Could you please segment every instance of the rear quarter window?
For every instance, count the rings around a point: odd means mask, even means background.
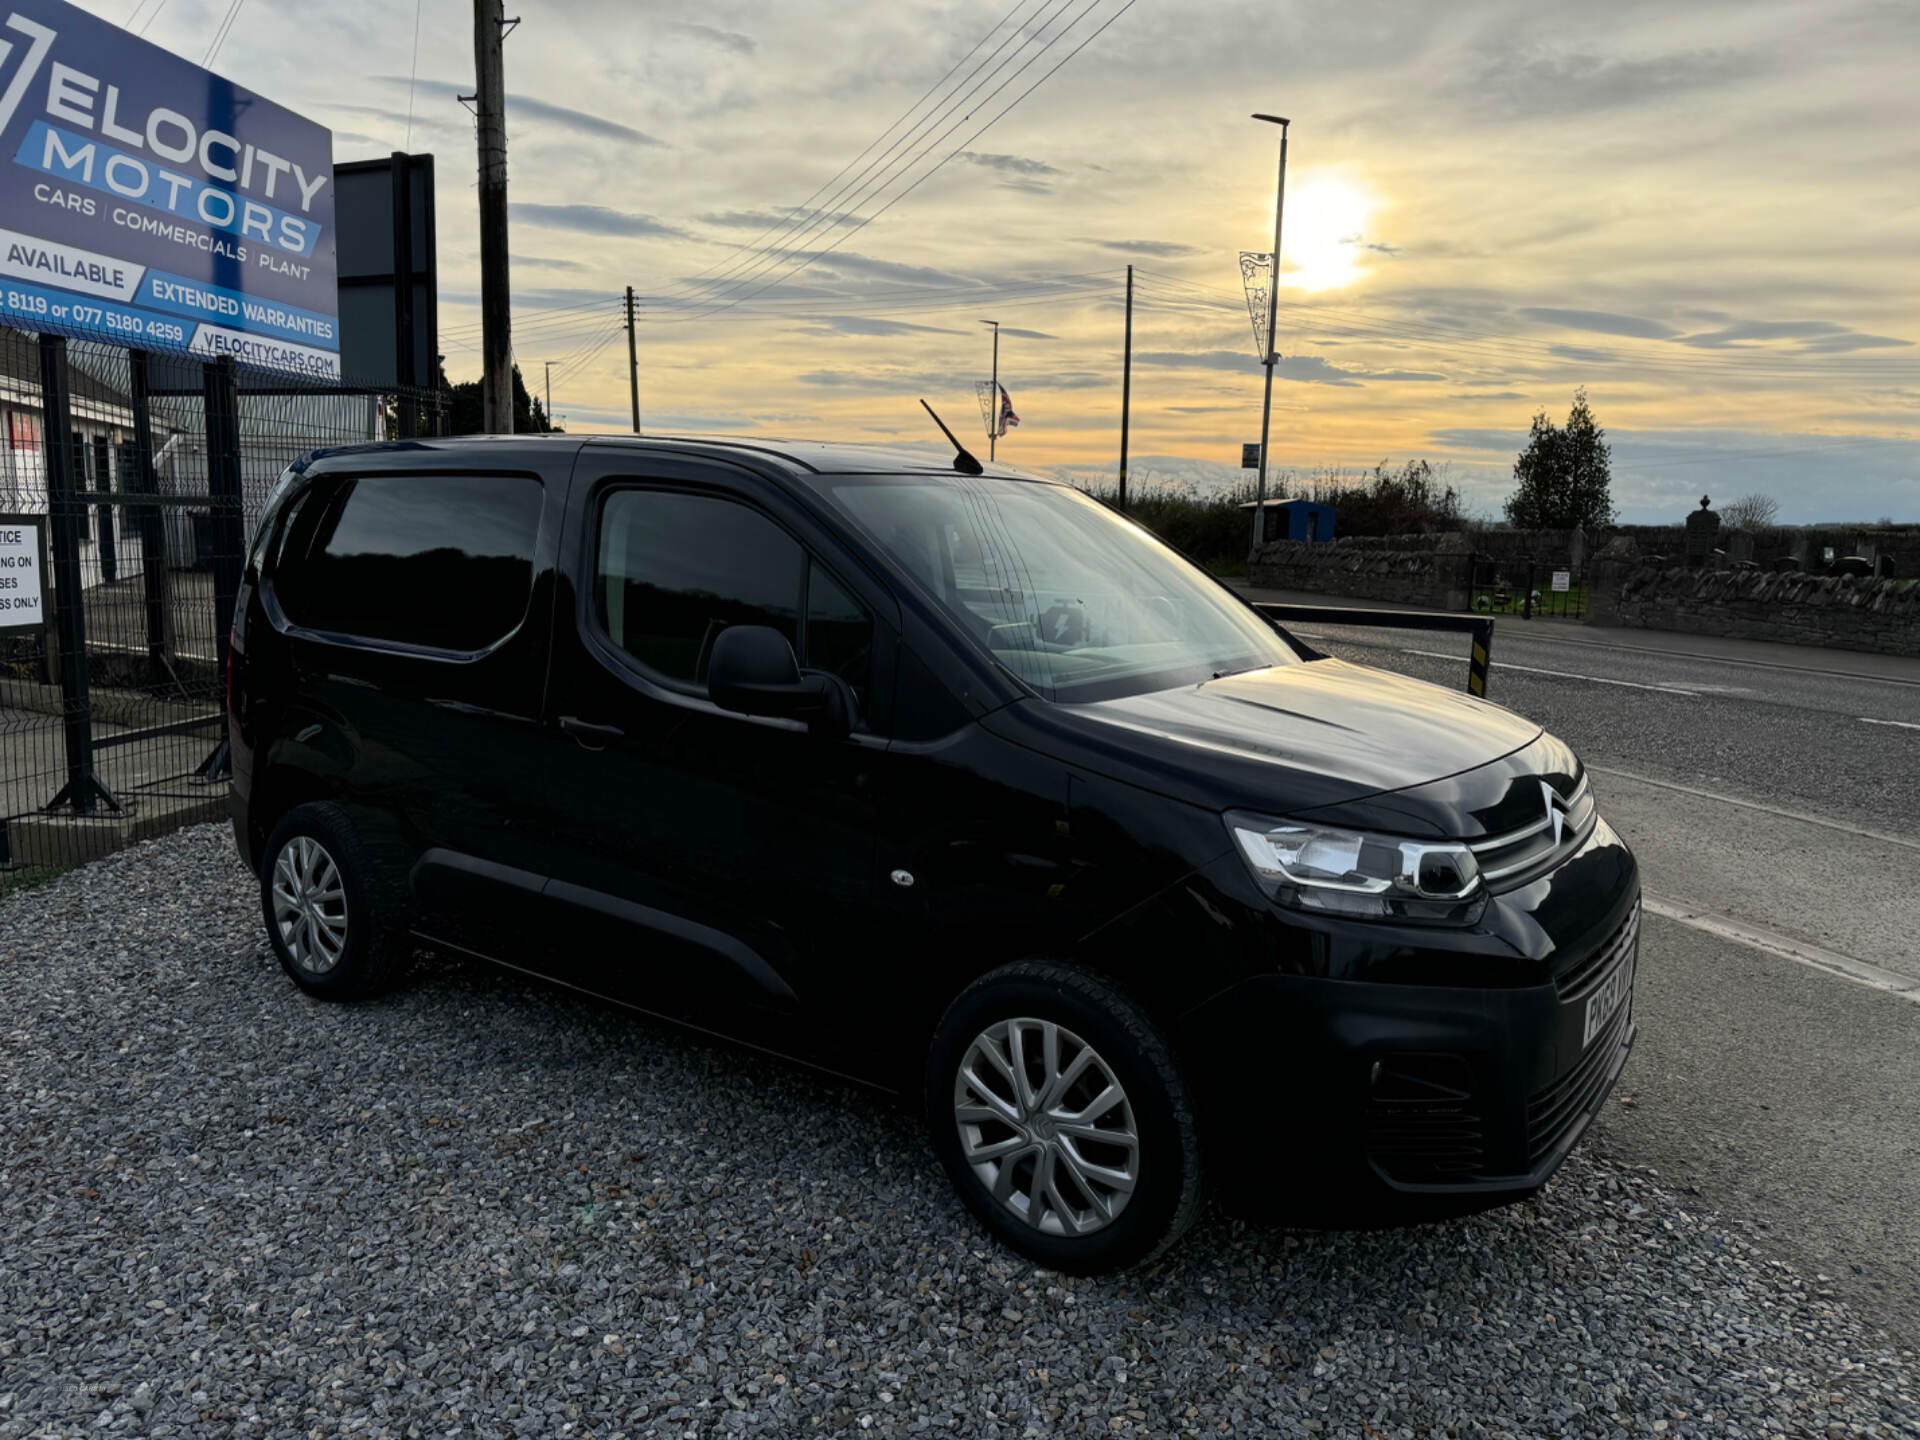
[[[528,609],[543,498],[541,482],[528,476],[385,474],[348,479],[329,491],[317,487],[290,510],[272,577],[276,599],[289,620],[302,628],[353,638],[465,653],[489,649],[517,629]]]

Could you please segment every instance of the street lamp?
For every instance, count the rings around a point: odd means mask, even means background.
[[[1267,486],[1268,448],[1274,368],[1276,363],[1275,332],[1285,179],[1286,175],[1289,120],[1285,117],[1256,113],[1251,117],[1258,121],[1277,124],[1281,128],[1271,273],[1268,282],[1267,353],[1261,358],[1266,370],[1257,487],[1251,535],[1251,548],[1257,548],[1264,534],[1264,508]]]

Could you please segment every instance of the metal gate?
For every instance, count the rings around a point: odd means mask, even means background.
[[[1471,559],[1468,592],[1470,610],[1478,614],[1528,619],[1547,618],[1581,619],[1585,616],[1587,591],[1584,576],[1569,566],[1529,559],[1502,559],[1481,555]]]
[[[88,340],[0,327],[0,634],[0,870],[64,867],[181,824],[224,816],[226,804],[225,655],[249,537],[276,477],[295,459],[312,449],[438,428],[431,397],[326,383],[300,383],[219,360],[114,347]]]

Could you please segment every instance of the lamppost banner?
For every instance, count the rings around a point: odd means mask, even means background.
[[[1240,265],[1246,298],[1256,343],[1256,355],[1264,365],[1270,358],[1268,327],[1269,290],[1273,282],[1271,253],[1240,252]]]
[[[0,322],[90,336],[128,346],[168,349],[329,379],[340,377],[331,131],[60,0],[0,0]]]

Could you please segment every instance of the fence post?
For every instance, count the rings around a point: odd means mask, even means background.
[[[220,696],[225,696],[229,658],[229,643],[244,566],[245,542],[240,444],[237,367],[231,355],[204,364],[204,394],[207,434],[208,491],[211,499],[215,553],[211,560],[215,607],[215,641]],[[230,774],[230,745],[225,736],[195,772],[203,780],[215,780]]]
[[[243,566],[244,534],[239,436],[237,368],[231,355],[204,363],[204,392],[207,438],[208,491],[211,502],[215,548],[211,566],[214,590],[218,668],[224,694],[228,638],[232,627]]]
[[[1478,697],[1485,698],[1490,668],[1490,657],[1494,631],[1494,621],[1489,615],[1472,634],[1468,686],[1469,692]]]
[[[158,503],[136,508],[137,527],[142,546],[147,644],[152,681],[159,684],[173,649],[169,591],[170,577],[166,552],[165,521]],[[129,450],[133,468],[124,488],[136,494],[158,496],[153,450],[149,361],[148,352],[134,348],[128,352],[129,388],[135,440]]]
[[[42,411],[56,623],[68,781],[45,807],[49,811],[68,805],[78,814],[92,814],[97,802],[116,812],[120,807],[95,777],[80,555],[80,528],[86,521],[86,501],[76,476],[66,338],[42,333],[39,339]]]

